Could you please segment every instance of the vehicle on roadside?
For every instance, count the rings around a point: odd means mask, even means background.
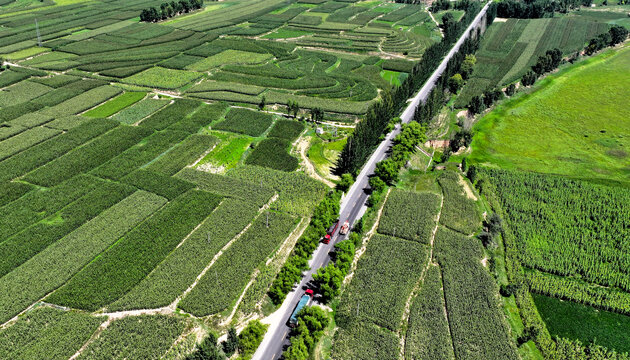
[[[314,294],[312,289],[307,289],[296,306],[292,314],[289,319],[288,324],[288,326],[293,328],[297,327],[298,323],[298,321],[297,316],[299,312],[311,302]]]
[[[340,234],[343,235],[344,235],[348,234],[350,226],[349,221],[346,220],[342,226],[340,230]]]

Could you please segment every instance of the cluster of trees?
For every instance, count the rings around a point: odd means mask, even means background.
[[[221,350],[217,341],[218,339],[216,334],[211,331],[205,339],[200,343],[195,351],[191,354],[186,357],[186,360],[226,360],[227,358],[226,354]]]
[[[534,18],[553,17],[554,13],[557,12],[565,13],[582,5],[585,6],[590,6],[593,0],[527,0],[523,1],[515,0],[505,0],[498,3],[497,10],[497,14],[499,17],[510,18]]]
[[[317,247],[321,238],[325,235],[328,227],[338,218],[340,207],[341,191],[332,191],[322,200],[315,209],[309,226],[297,242],[292,253],[278,274],[271,287],[268,293],[270,297],[275,304],[281,304],[289,291],[293,288],[294,284],[300,281],[303,271],[309,269],[308,262],[312,253]]]
[[[353,231],[350,239],[342,241],[335,245],[335,251],[333,255],[333,262],[329,263],[326,267],[318,269],[317,273],[313,275],[314,283],[318,293],[321,297],[323,303],[328,303],[340,294],[342,284],[344,279],[348,273],[355,253],[355,243],[360,240],[359,234]]]
[[[324,334],[324,332],[330,321],[328,313],[319,307],[304,307],[297,315],[298,325],[292,332],[290,337],[291,345],[284,353],[282,357],[286,360],[306,360],[310,359],[316,345]]]
[[[159,10],[154,7],[141,10],[140,20],[144,22],[155,22],[167,19],[182,13],[187,13],[193,10],[201,9],[203,5],[203,0],[180,0],[176,1],[171,1],[170,3],[166,2],[161,4]]]
[[[621,43],[627,39],[628,35],[628,31],[625,27],[617,25],[613,25],[608,32],[601,34],[594,38],[590,40],[589,44],[585,47],[585,53],[589,56],[598,51],[603,49],[608,46],[614,46]]]
[[[311,109],[311,114],[310,112],[311,120],[311,121],[318,122],[322,122],[324,119],[324,113],[321,109],[316,107],[316,108]]]
[[[394,138],[390,156],[388,158],[377,163],[374,176],[370,178],[369,184],[373,192],[369,199],[369,204],[373,205],[378,202],[383,191],[387,185],[393,185],[398,181],[399,171],[406,164],[410,157],[416,150],[417,145],[426,141],[426,130],[423,126],[416,122],[403,125],[401,133]]]
[[[0,57],[0,72],[4,71],[6,68],[10,68],[7,66],[5,68],[4,63],[5,60],[4,59]]]
[[[501,89],[496,88],[484,91],[484,93],[480,95],[474,96],[469,103],[467,107],[468,111],[472,115],[480,113],[487,108],[493,105],[494,103],[503,98],[503,93]]]
[[[227,339],[220,344],[218,342],[218,337],[214,332],[210,332],[207,337],[202,340],[193,353],[189,354],[185,360],[225,360],[232,357],[238,349],[239,359],[244,360],[249,360],[253,355],[262,341],[268,326],[263,324],[257,320],[253,320],[237,335],[236,329],[232,327],[228,330]]]
[[[470,55],[478,49],[479,43],[478,39],[468,38],[462,45],[459,52],[450,60],[444,72],[437,82],[435,87],[430,93],[425,102],[417,107],[414,114],[414,120],[427,126],[433,118],[437,114],[447,101],[446,89],[458,91],[469,77],[472,73],[476,60],[475,55]],[[458,73],[461,77],[461,83],[459,80]]]
[[[406,100],[418,90],[426,81],[448,52],[453,44],[480,11],[481,7],[479,2],[467,0],[461,0],[456,5],[466,11],[461,20],[456,22],[441,41],[427,48],[421,60],[415,65],[407,79],[399,86],[391,90],[382,92],[382,100],[371,105],[366,114],[365,119],[358,124],[341,153],[334,172],[338,175],[345,173],[355,173],[363,164],[378,144],[381,136],[386,129],[391,118],[406,104]],[[491,23],[496,13],[496,7],[493,3],[487,12],[488,22]],[[460,47],[460,52],[471,53]]]
[[[433,3],[429,9],[429,11],[433,12],[437,12],[443,10],[449,10],[451,7],[451,2],[448,0],[438,0],[434,2]]]
[[[254,320],[249,322],[245,328],[241,332],[238,336],[238,345],[239,359],[243,360],[247,360],[251,359],[253,355],[262,341],[269,325],[262,324],[259,320]]]
[[[289,116],[293,116],[293,118],[296,118],[298,113],[299,113],[300,107],[298,103],[294,101],[289,100],[287,104],[287,115]]]

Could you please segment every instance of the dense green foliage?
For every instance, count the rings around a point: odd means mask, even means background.
[[[267,138],[258,143],[254,149],[245,160],[245,163],[251,165],[256,165],[289,172],[296,170],[299,165],[298,159],[288,153],[291,147],[291,145],[288,140],[277,138]]]
[[[518,359],[517,351],[509,335],[507,325],[498,306],[496,297],[497,287],[494,281],[481,264],[483,252],[480,242],[476,239],[462,235],[440,226],[437,233],[435,241],[435,256],[442,270],[445,303],[456,357],[466,359]],[[445,197],[445,206],[449,200]]]
[[[0,357],[7,359],[23,360],[32,359],[43,359],[60,360],[69,358],[87,341],[104,319],[92,316],[88,314],[75,311],[66,311],[45,307],[39,307],[28,312],[19,318],[17,322],[5,328],[0,331]],[[61,342],[64,346],[57,346]]]
[[[599,310],[592,307],[561,300],[541,295],[534,295],[533,297],[539,312],[551,336],[576,340],[586,344],[595,342],[599,345],[621,353],[630,351],[630,344],[627,340],[627,336],[630,329],[630,316]]]
[[[271,137],[275,137],[283,139],[290,141],[293,141],[297,139],[305,128],[304,123],[290,120],[277,120],[267,136]]]
[[[156,195],[141,191],[134,194],[109,209],[63,238],[52,244],[28,261],[13,271],[0,278],[0,322],[5,322],[62,285],[98,255],[112,245],[122,236],[167,202],[166,200]],[[68,261],[68,254],[72,254],[73,261]],[[47,277],[41,277],[44,272]]]
[[[232,308],[251,278],[253,271],[271,256],[294,228],[296,224],[294,217],[285,214],[268,211],[260,215],[252,224],[249,229],[238,238],[214,263],[193,289],[178,305],[185,311],[198,316],[204,316],[219,313]]]
[[[331,192],[318,204],[314,210],[309,226],[298,240],[291,255],[281,269],[269,290],[269,296],[275,304],[281,304],[284,299],[294,286],[303,276],[302,272],[308,268],[308,260],[313,252],[318,246],[321,238],[325,235],[327,229],[338,217],[340,206],[341,193],[337,192]]]
[[[213,130],[221,130],[244,134],[255,137],[260,136],[271,126],[272,120],[271,115],[260,112],[239,108],[233,108],[228,113],[225,120],[212,126]]]
[[[196,230],[189,235],[181,245],[174,250],[145,278],[122,298],[109,306],[113,311],[135,309],[157,308],[169,305],[191,285],[203,270],[220,250],[252,221],[258,212],[258,206],[235,199],[224,199],[220,205],[204,220]]]
[[[432,193],[420,193],[397,190],[393,190],[389,195],[379,222],[378,231],[380,233],[418,242],[429,245],[431,234],[436,225],[436,218],[440,205],[440,196]]]
[[[243,329],[239,335],[239,344],[238,348],[239,354],[239,359],[248,360],[252,357],[259,345],[262,341],[266,332],[268,325],[264,325],[259,320],[253,320],[248,322],[246,327]]]
[[[290,337],[291,344],[287,350],[283,354],[284,359],[289,360],[308,360],[312,355],[318,342],[324,334],[324,331],[330,321],[328,313],[320,307],[304,307],[297,315],[298,326],[292,331]]]
[[[452,341],[449,328],[448,320],[446,316],[444,295],[442,289],[442,281],[439,267],[435,266],[431,266],[427,269],[421,289],[413,300],[410,310],[408,326],[405,341],[405,357],[411,359],[455,359],[454,355]]]
[[[140,359],[158,359],[162,357],[183,331],[185,327],[185,322],[177,317],[158,315],[151,316],[145,315],[127,317],[113,322],[103,331],[98,338],[91,342],[78,358],[83,359],[129,359],[133,358]]]
[[[128,233],[111,248],[87,266],[70,281],[56,291],[47,299],[51,302],[83,309],[95,310],[113,302],[129,291],[163,260],[191,230],[213,211],[220,201],[220,197],[206,192],[192,190],[168,204],[146,221]]]
[[[219,141],[216,137],[208,135],[193,134],[159,157],[149,163],[144,169],[162,173],[168,175],[174,175],[188,165],[190,165],[200,158],[204,153],[211,150]]]

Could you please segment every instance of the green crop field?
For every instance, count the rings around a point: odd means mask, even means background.
[[[604,181],[629,182],[630,156],[627,150],[630,146],[630,139],[623,135],[630,133],[630,119],[625,115],[630,109],[630,103],[626,101],[630,94],[630,90],[626,85],[630,80],[630,47],[611,51],[568,68],[557,75],[552,75],[538,85],[534,91],[506,102],[480,120],[475,127],[476,134],[472,145],[473,151],[470,157],[474,162],[497,165],[508,168],[563,175],[576,178],[599,179]]]
[[[548,50],[559,48],[565,56],[571,55],[577,51],[582,49],[589,40],[599,34],[607,31],[609,25],[603,22],[586,20],[581,17],[559,17],[548,19],[509,19],[505,22],[498,22],[491,25],[481,42],[480,50],[476,54],[477,62],[472,75],[455,104],[456,107],[465,107],[473,96],[480,94],[486,90],[504,86],[517,80]]]

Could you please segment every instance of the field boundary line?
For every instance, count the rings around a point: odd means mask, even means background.
[[[444,196],[441,194],[441,199],[440,208],[435,219],[436,224],[432,232],[430,240],[428,257],[426,266],[424,267],[420,276],[409,296],[406,301],[401,323],[399,327],[400,335],[400,358],[404,359],[406,340],[406,330],[403,334],[404,324],[408,325],[411,305],[421,289],[428,270],[432,264],[434,244],[435,237],[438,229],[444,201]]]

